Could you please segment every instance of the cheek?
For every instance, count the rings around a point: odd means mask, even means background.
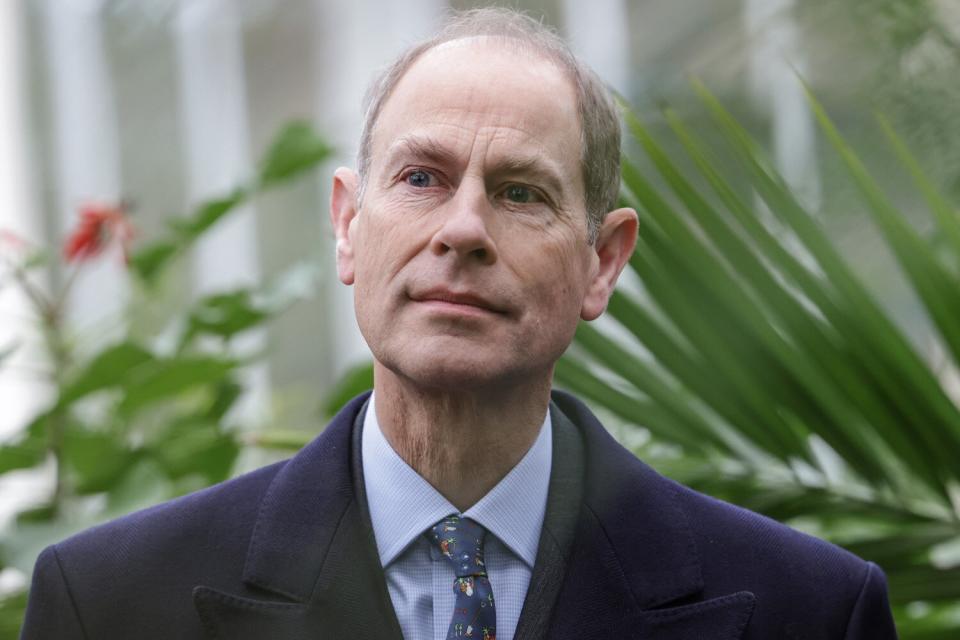
[[[543,313],[542,308],[548,310],[545,315],[552,315],[555,320],[560,321],[568,316],[572,318],[579,316],[585,289],[585,276],[588,265],[581,248],[567,236],[563,241],[545,242],[535,245],[536,251],[525,251],[522,258],[514,262],[519,280],[525,283],[527,300],[535,300]]]
[[[365,288],[382,281],[388,281],[400,270],[411,252],[412,241],[407,226],[398,224],[394,220],[382,215],[367,213],[359,226],[355,250],[356,258],[357,285]]]

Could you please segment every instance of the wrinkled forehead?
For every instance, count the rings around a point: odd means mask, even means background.
[[[529,139],[544,147],[543,151],[576,159],[580,157],[581,123],[574,84],[562,66],[539,50],[518,40],[496,36],[476,36],[444,42],[426,51],[406,70],[383,105],[373,132],[371,148],[375,158],[391,147],[396,140],[416,129],[439,127],[454,132],[460,127],[467,139],[475,130],[500,128],[504,135],[518,141]]]

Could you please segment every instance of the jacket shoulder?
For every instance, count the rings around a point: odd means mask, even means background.
[[[817,627],[823,637],[866,638],[895,638],[885,576],[879,567],[836,545],[802,532],[755,512],[705,495],[682,485],[673,483],[687,519],[700,557],[705,590],[704,597],[718,597],[735,591],[751,591],[758,600],[753,622],[758,628],[776,629],[782,638],[806,638],[811,626]]]
[[[310,534],[338,521],[342,501],[350,498],[349,434],[365,395],[349,403],[321,433],[292,458],[256,470],[233,479],[93,527],[47,548],[37,560],[23,638],[84,638],[181,638],[185,640],[206,637],[193,597],[198,587],[246,598],[264,598],[264,588],[250,578],[250,564],[264,553],[255,541],[268,537],[263,531],[298,524],[307,519],[315,526],[300,537],[310,542]],[[270,540],[276,547],[285,548],[297,563],[299,546],[281,535]],[[335,497],[324,502],[317,495]]]
[[[125,602],[133,606],[143,593],[151,592],[174,599],[189,595],[194,585],[202,581],[212,585],[233,585],[240,580],[250,540],[263,495],[285,462],[280,462],[196,492],[141,510],[80,532],[49,548],[47,554],[58,558],[60,571],[82,606],[87,600]],[[150,590],[143,590],[146,584],[153,585]]]
[[[129,637],[129,629],[144,627],[148,620],[153,630],[140,636],[152,638],[165,629],[182,638],[200,637],[199,620],[193,613],[192,588],[199,583],[227,586],[239,580],[261,498],[284,463],[277,463],[210,487],[130,514],[83,531],[45,549],[36,561],[22,638],[56,638],[84,640],[97,637]],[[166,619],[174,626],[163,626]]]
[[[698,549],[703,557],[713,557],[739,560],[745,563],[762,561],[782,570],[789,570],[794,577],[799,579],[809,572],[811,579],[816,572],[828,570],[835,574],[833,578],[848,577],[859,583],[867,569],[865,561],[836,545],[797,530],[789,526],[747,509],[701,493],[683,485],[670,481],[688,519],[688,523],[697,541]]]
[[[215,537],[224,543],[224,536],[230,537],[254,523],[261,498],[278,472],[287,461],[282,461],[192,493],[137,511],[82,531],[60,542],[56,547],[60,554],[86,553],[95,552],[106,544],[116,552],[131,551],[137,548],[149,548],[156,554],[158,544],[180,544],[186,540],[196,544],[207,538]]]

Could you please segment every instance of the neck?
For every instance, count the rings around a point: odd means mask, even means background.
[[[378,422],[387,441],[403,460],[463,513],[494,487],[520,460],[533,444],[543,423],[549,403],[551,372],[542,379],[495,387],[468,390],[424,389],[375,362],[375,407]]]

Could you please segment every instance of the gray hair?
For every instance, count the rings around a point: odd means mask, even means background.
[[[495,7],[487,7],[453,14],[435,36],[409,47],[374,80],[364,100],[365,118],[357,160],[360,183],[358,198],[362,199],[370,166],[373,129],[384,106],[398,82],[420,56],[440,44],[469,37],[486,36],[514,41],[520,46],[551,59],[571,79],[577,98],[581,129],[581,166],[585,192],[588,238],[592,244],[596,239],[605,215],[616,206],[620,182],[620,126],[617,110],[609,90],[592,70],[576,58],[561,37],[548,27],[526,15],[510,9]]]

